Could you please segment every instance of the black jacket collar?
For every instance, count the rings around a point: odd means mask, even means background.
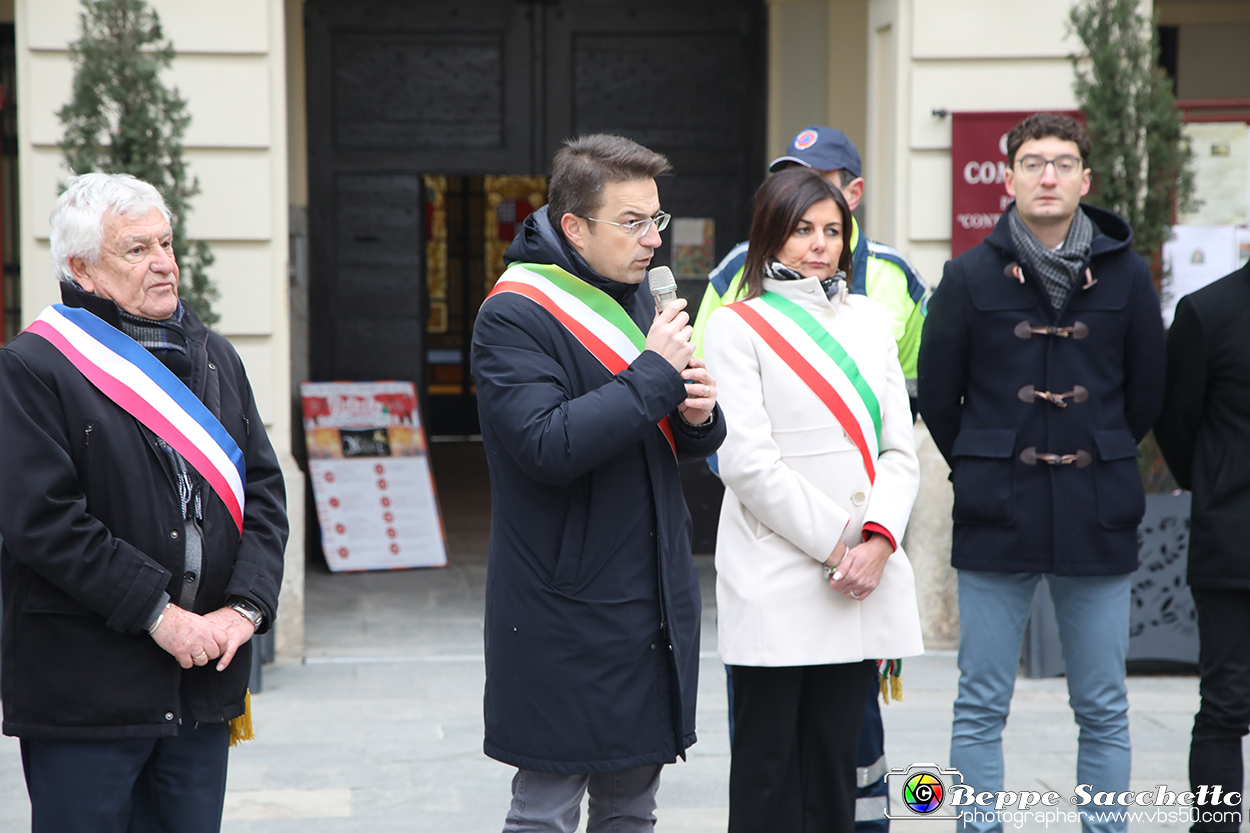
[[[113,301],[95,295],[67,282],[61,282],[62,301],[66,306],[84,309],[114,327],[120,329],[119,309]],[[206,329],[198,317],[188,304],[180,300],[182,311],[181,325],[190,342],[194,337],[202,337],[202,332]]]
[[[118,308],[114,302],[85,291],[67,282],[61,282],[62,301],[68,306],[74,308],[82,308],[114,327],[120,329],[120,322],[118,312]]]
[[[634,296],[642,284],[625,284],[602,277],[590,267],[555,228],[549,219],[547,205],[526,218],[519,233],[511,243],[504,255],[505,264],[516,262],[555,265],[607,294],[625,307]]]

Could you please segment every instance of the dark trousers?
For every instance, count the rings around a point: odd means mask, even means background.
[[[889,820],[885,815],[888,809],[887,785],[885,777],[887,773],[884,745],[884,729],[877,685],[870,685],[866,693],[864,712],[857,755],[857,777],[855,833],[889,833]],[[727,687],[729,737],[731,746],[734,738],[734,696],[732,667],[725,664]]]
[[[1192,588],[1198,616],[1200,643],[1201,704],[1193,726],[1189,765],[1191,788],[1196,791],[1199,785],[1221,785],[1223,794],[1243,791],[1242,737],[1250,730],[1250,591]],[[1222,804],[1218,807],[1197,808],[1216,811],[1217,818],[1206,820],[1200,819],[1190,828],[1194,831],[1237,831],[1241,821],[1229,813],[1242,811],[1242,805],[1229,807]],[[1224,818],[1218,818],[1219,811],[1224,811]]]
[[[851,833],[855,827],[856,763],[866,692],[876,681],[875,661],[836,665],[780,667],[732,666],[734,719],[730,779],[729,833]]]
[[[884,731],[877,685],[870,685],[865,705],[857,753],[857,779],[855,832],[860,833],[888,833],[890,824],[885,814],[888,809],[888,800],[884,743]]]
[[[183,724],[175,737],[87,741],[21,739],[21,755],[32,806],[32,833],[217,833],[221,828],[230,733],[228,724]]]

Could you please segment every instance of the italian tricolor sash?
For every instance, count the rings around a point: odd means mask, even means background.
[[[832,413],[861,454],[870,482],[875,482],[875,462],[880,451],[881,418],[879,401],[850,355],[812,314],[794,302],[774,292],[765,292],[759,298],[729,305],[802,380]]]
[[[545,309],[613,375],[623,372],[645,349],[646,337],[620,305],[608,295],[556,266],[514,263],[506,270],[487,297],[508,291],[530,299]],[[657,424],[676,456],[675,442],[669,417],[665,416]]]
[[[244,455],[221,423],[189,389],[149,351],[122,332],[85,310],[58,304],[48,307],[26,330],[40,336],[57,348],[97,389],[181,454],[202,476],[227,507],[242,537],[245,475]]]

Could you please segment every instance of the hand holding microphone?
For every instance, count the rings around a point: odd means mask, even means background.
[[[689,316],[684,310],[686,301],[677,297],[677,288],[673,274],[668,267],[657,267],[648,273],[649,288],[655,300],[657,315],[647,337],[646,347],[659,353],[680,373],[687,386],[687,399],[677,407],[682,418],[692,425],[701,425],[709,419],[714,410],[716,397],[716,383],[707,370],[703,359],[694,357],[694,346],[691,340],[693,330],[689,323]]]
[[[658,267],[651,270],[648,277],[649,286],[656,303],[657,315],[646,337],[646,348],[658,353],[680,372],[686,369],[694,352],[694,346],[691,342],[692,328],[689,324],[689,315],[684,311],[687,301],[676,296],[676,284],[671,271],[666,267]]]

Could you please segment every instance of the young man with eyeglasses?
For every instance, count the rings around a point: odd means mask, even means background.
[[[1079,201],[1090,190],[1089,137],[1083,126],[1069,117],[1043,113],[1030,116],[1008,132],[1007,193],[1015,199],[984,242],[949,262],[930,302],[919,355],[919,406],[931,435],[951,467],[954,490],[952,564],[958,571],[961,634],[950,760],[976,792],[1003,790],[1002,732],[1008,717],[1025,627],[1037,584],[1045,576],[1058,620],[1070,699],[1080,731],[1076,780],[1097,792],[1123,792],[1129,788],[1130,752],[1125,660],[1128,645],[1130,578],[1138,566],[1136,530],[1146,507],[1136,460],[1138,444],[1161,411],[1164,382],[1164,338],[1159,304],[1146,261],[1131,250],[1132,232],[1122,218]],[[1113,808],[1081,809],[1085,831],[1123,831],[1127,820]],[[978,818],[961,820],[961,829],[999,831],[1002,824]]]
[[[725,436],[714,381],[693,351],[684,299],[657,313],[643,280],[669,216],[661,211],[655,179],[670,169],[666,158],[620,136],[595,135],[569,140],[554,158],[547,206],[530,215],[504,257],[509,265],[478,313],[472,344],[472,365],[492,486],[492,521],[485,614],[486,683],[484,703],[486,755],[517,767],[505,831],[576,831],[582,796],[590,792],[588,830],[652,831],[661,768],[693,745],[701,607],[697,570],[691,557],[691,523],[678,475],[677,459],[701,459],[715,451]]]

